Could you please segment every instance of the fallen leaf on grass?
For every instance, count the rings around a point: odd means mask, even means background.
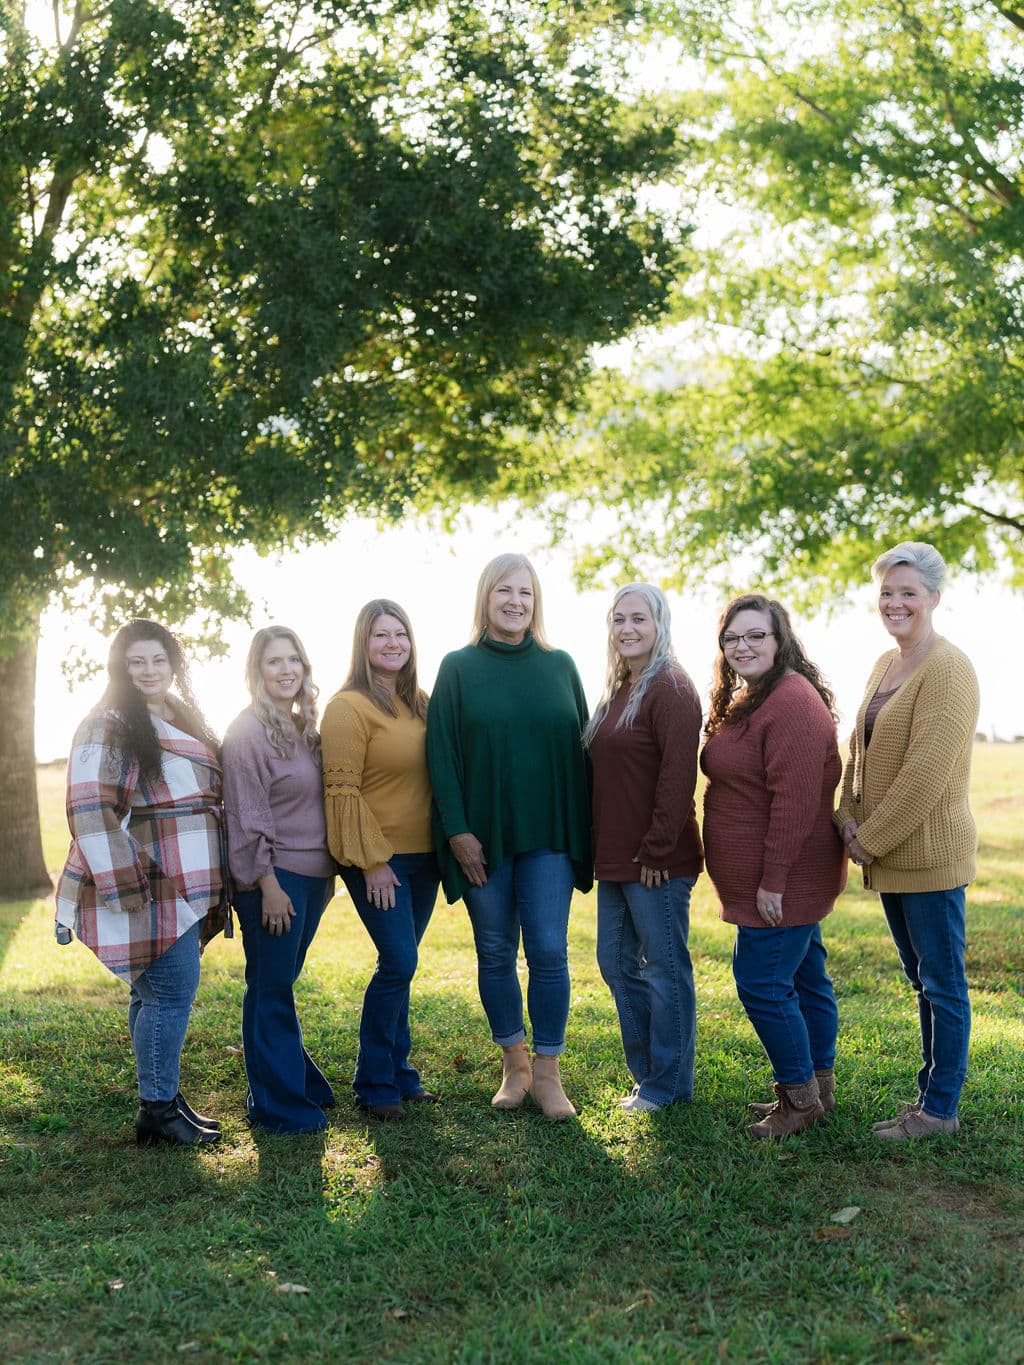
[[[278,1293],[308,1294],[311,1292],[309,1288],[301,1284],[288,1282],[280,1282],[275,1285],[275,1288]]]
[[[921,1344],[921,1337],[912,1333],[901,1331],[896,1331],[884,1335],[881,1340],[888,1344]]]
[[[717,1359],[724,1360],[728,1359],[729,1353],[729,1342],[727,1338],[719,1341],[717,1348]]]
[[[411,1312],[404,1308],[396,1307],[391,1309],[389,1315],[396,1320],[403,1320],[412,1316]]]
[[[829,1242],[847,1239],[852,1236],[852,1228],[832,1225],[815,1229],[811,1235],[812,1239],[817,1242]]]
[[[187,1341],[178,1345],[176,1349],[178,1353],[197,1352],[202,1349],[200,1341]]]
[[[125,1288],[125,1280],[109,1280],[106,1284],[107,1292],[114,1292],[119,1291]]]
[[[654,1292],[649,1289],[643,1289],[639,1291],[637,1299],[626,1308],[625,1312],[630,1313],[641,1307],[653,1305],[656,1301]]]
[[[832,1215],[832,1222],[844,1225],[851,1223],[863,1210],[857,1206],[848,1206],[839,1210]]]
[[[227,1045],[224,1050],[230,1055],[234,1056],[241,1055],[243,1051],[242,1046],[231,1045]]]

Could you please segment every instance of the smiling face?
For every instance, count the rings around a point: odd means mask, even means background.
[[[487,601],[487,634],[494,640],[509,644],[518,644],[522,642],[533,618],[534,606],[533,579],[528,569],[520,568],[499,579],[489,594]]]
[[[300,694],[305,674],[302,659],[292,639],[287,636],[278,636],[271,639],[264,648],[260,661],[260,674],[268,696],[278,709],[290,715],[293,702]]]
[[[779,643],[774,633],[773,619],[769,611],[748,609],[735,612],[724,629],[722,635],[722,647],[726,660],[735,673],[748,683],[755,682],[765,676],[774,665]],[[764,638],[760,640],[749,638],[761,634]]]
[[[619,600],[612,612],[610,631],[613,645],[620,658],[626,663],[633,677],[637,677],[650,662],[657,636],[657,628],[644,598],[639,593],[626,593]]]
[[[391,692],[395,690],[397,676],[411,656],[411,643],[407,630],[400,620],[388,614],[382,614],[376,618],[371,627],[367,647],[367,656],[370,669],[376,680]]]
[[[888,570],[882,579],[879,590],[878,610],[884,626],[902,651],[909,651],[922,642],[930,634],[932,613],[940,598],[940,594],[928,592],[918,569],[906,564],[899,564]]]
[[[160,710],[173,681],[173,667],[164,646],[155,640],[140,640],[129,645],[124,658],[129,679],[134,687],[142,694],[150,710]]]

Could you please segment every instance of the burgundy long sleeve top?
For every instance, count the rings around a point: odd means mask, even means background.
[[[668,872],[670,877],[698,876],[704,864],[694,801],[702,710],[696,691],[685,670],[676,665],[662,669],[650,683],[631,728],[616,728],[630,695],[629,682],[620,687],[591,742],[593,769],[593,821],[596,874],[601,881],[639,882],[642,866]]]
[[[841,772],[834,720],[814,688],[801,674],[783,676],[765,702],[744,722],[726,726],[708,739],[701,756],[701,767],[708,779],[704,800],[703,830],[708,870],[719,896],[722,919],[749,927],[765,927],[755,905],[758,886],[782,895],[782,926],[816,923],[828,915],[845,883],[846,865],[845,850],[832,819],[833,797]]]

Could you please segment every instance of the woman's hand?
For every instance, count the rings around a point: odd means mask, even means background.
[[[857,838],[858,826],[857,821],[849,820],[843,826],[842,836],[854,865],[861,866],[869,865],[874,858],[864,849]]]
[[[664,871],[650,868],[641,863],[640,876],[641,884],[648,889],[652,889],[668,883],[670,878],[667,870]],[[634,857],[633,862],[639,862],[639,857]]]
[[[275,874],[270,872],[259,879],[258,883],[262,896],[262,927],[272,935],[279,936],[290,931],[292,918],[295,912],[289,898],[280,885]]]
[[[385,863],[379,867],[371,870],[364,870],[364,878],[367,898],[372,906],[385,911],[395,907],[395,888],[401,885],[389,864]]]
[[[449,846],[459,865],[467,881],[472,885],[478,887],[486,883],[486,860],[481,843],[470,831],[450,837]]]
[[[756,908],[764,923],[769,927],[782,927],[782,894],[766,890],[763,886],[756,891]]]

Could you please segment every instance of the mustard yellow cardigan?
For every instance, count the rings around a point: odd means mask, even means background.
[[[856,720],[835,819],[840,831],[849,819],[858,822],[858,841],[875,860],[863,869],[865,887],[881,892],[943,891],[969,883],[975,875],[976,827],[968,805],[971,757],[979,710],[979,689],[975,672],[965,653],[940,636],[919,668],[901,685],[877,715],[869,748],[865,751],[864,722],[866,709],[896,651],[888,651],[874,664]]]

